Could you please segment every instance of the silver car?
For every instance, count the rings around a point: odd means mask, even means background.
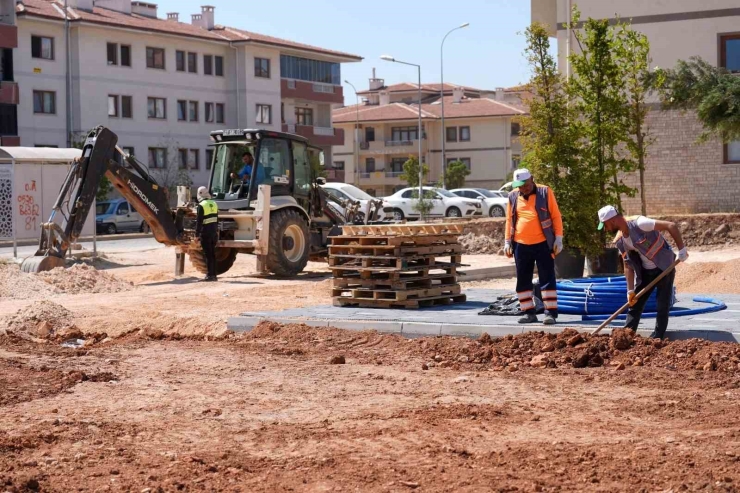
[[[124,199],[114,199],[96,203],[96,229],[98,233],[105,234],[114,234],[120,232],[148,232],[148,226],[144,221],[141,215]]]

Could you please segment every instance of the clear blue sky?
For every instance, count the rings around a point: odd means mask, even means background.
[[[258,3],[229,0],[208,0],[216,9],[216,23],[359,55],[364,58],[363,62],[342,64],[342,78],[351,81],[359,90],[366,89],[374,66],[379,78],[384,78],[387,84],[405,81],[416,82],[416,68],[379,60],[380,55],[387,54],[422,66],[422,83],[438,82],[440,77],[440,45],[445,32],[467,21],[471,26],[452,33],[445,42],[445,81],[485,89],[515,85],[528,80],[528,70],[523,56],[524,40],[521,33],[530,22],[530,2],[526,0],[472,0],[448,3],[448,8],[442,10],[433,2],[386,0],[359,2],[328,0],[274,0]],[[166,12],[179,12],[181,20],[189,22],[191,14],[199,12],[204,0],[152,0],[158,4],[159,17],[165,17]],[[345,85],[346,104],[354,104],[354,91]]]

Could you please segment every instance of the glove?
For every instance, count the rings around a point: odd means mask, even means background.
[[[686,246],[683,249],[679,250],[678,257],[678,258],[681,262],[685,262],[688,258],[689,257]]]
[[[636,294],[634,290],[629,290],[627,293],[627,300],[630,307],[634,306],[635,305],[637,301]]]
[[[553,252],[555,256],[559,255],[563,250],[563,237],[561,236],[556,236],[555,241],[553,247]]]
[[[505,242],[504,251],[505,255],[509,258],[513,257],[513,247],[510,240]]]

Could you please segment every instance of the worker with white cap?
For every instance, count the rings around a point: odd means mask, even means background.
[[[197,205],[196,236],[199,238],[206,261],[207,267],[207,276],[202,280],[205,282],[213,282],[217,281],[216,261],[216,246],[218,239],[218,207],[215,201],[211,200],[211,196],[206,187],[200,186],[197,191],[198,207]]]
[[[678,258],[682,262],[688,259],[688,253],[676,223],[656,220],[643,216],[628,220],[612,206],[605,206],[598,211],[599,222],[598,230],[618,231],[615,243],[624,261],[624,268],[627,285],[627,300],[630,305],[625,326],[636,331],[645,306],[653,290],[657,289],[657,313],[655,329],[650,337],[661,339],[665,336],[673,294],[675,271],[671,272],[664,277],[648,292],[639,298],[635,295],[647,286],[674,263],[676,256],[661,232],[668,231],[679,249]]]
[[[518,323],[534,323],[538,322],[534,300],[533,279],[535,263],[538,270],[542,299],[545,306],[544,325],[551,325],[556,323],[558,312],[554,257],[563,250],[563,229],[562,218],[553,191],[546,186],[535,183],[531,173],[526,169],[522,168],[515,171],[512,185],[515,189],[509,195],[509,203],[507,209],[505,239],[505,252],[507,256],[515,258],[517,277],[516,289],[521,311],[525,313]]]

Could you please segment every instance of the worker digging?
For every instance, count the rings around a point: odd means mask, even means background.
[[[627,301],[630,306],[627,317],[625,327],[637,331],[645,305],[653,290],[657,289],[657,312],[655,330],[649,337],[663,339],[667,329],[675,276],[676,256],[661,232],[666,231],[670,233],[679,250],[678,261],[683,262],[688,259],[688,253],[676,223],[656,220],[643,216],[628,220],[612,206],[605,206],[598,211],[599,222],[598,229],[617,233],[615,243],[623,259],[627,288]]]
[[[532,175],[527,169],[522,168],[515,171],[512,185],[515,189],[510,193],[506,216],[505,243],[504,251],[509,258],[514,257],[516,265],[516,290],[521,309],[524,314],[518,323],[525,324],[538,322],[534,297],[533,276],[536,263],[545,311],[544,325],[555,325],[558,314],[555,268],[554,259],[563,249],[563,229],[562,218],[554,194],[547,186],[536,184]]]

